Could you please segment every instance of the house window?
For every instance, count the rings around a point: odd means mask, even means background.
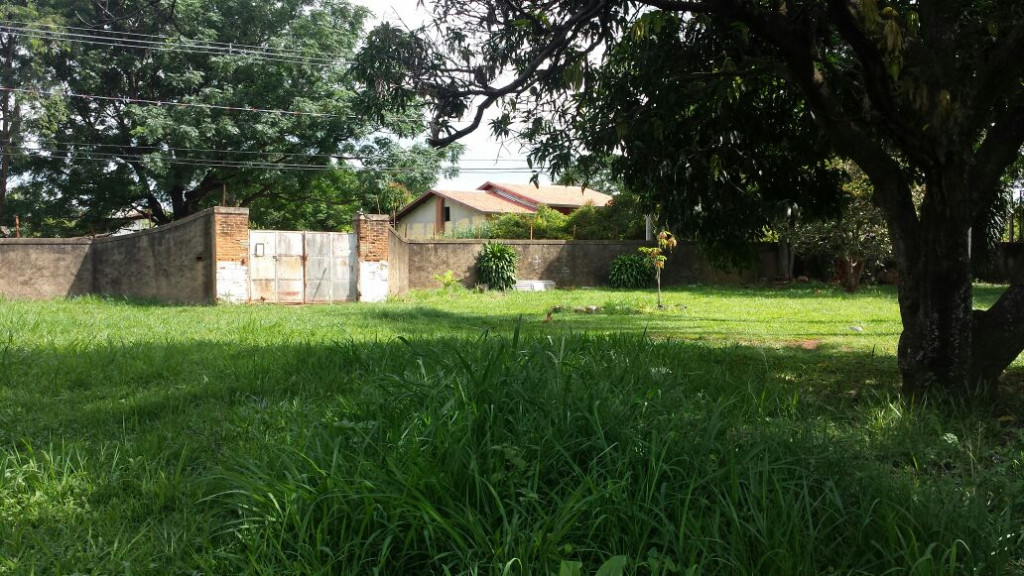
[[[446,222],[450,222],[451,220],[451,210],[449,206],[445,206],[444,209],[444,221]]]

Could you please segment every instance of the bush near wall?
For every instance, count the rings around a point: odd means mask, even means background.
[[[488,242],[483,245],[476,262],[479,279],[491,289],[505,291],[514,287],[518,276],[518,255],[512,247],[499,242]]]

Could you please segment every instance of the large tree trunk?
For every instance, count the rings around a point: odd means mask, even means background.
[[[1015,282],[990,310],[973,311],[970,229],[967,210],[952,208],[961,199],[970,197],[963,191],[933,183],[928,193],[945,201],[941,207],[936,203],[922,207],[920,224],[904,246],[895,250],[899,268],[899,303],[904,330],[899,341],[898,359],[905,395],[916,397],[935,391],[961,398],[971,396],[994,397],[999,376],[1024,349],[1024,288]]]
[[[969,392],[972,370],[972,340],[973,326],[972,293],[968,227],[950,222],[938,222],[933,218],[922,220],[916,243],[917,259],[907,261],[897,252],[900,270],[899,283],[899,303],[904,330],[899,340],[898,359],[905,393],[911,396],[920,396],[936,388],[959,396]]]

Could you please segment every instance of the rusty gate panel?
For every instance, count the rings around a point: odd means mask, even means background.
[[[321,303],[338,302],[356,299],[356,242],[354,234],[313,232],[250,231],[250,266],[251,300],[274,303]]]
[[[357,299],[356,273],[355,268],[357,264],[356,249],[357,243],[355,234],[332,234],[332,293],[335,301],[349,300],[353,301]]]
[[[305,237],[305,248],[307,257],[305,270],[306,276],[306,284],[305,301],[312,303],[333,301],[332,289],[331,244],[331,233],[318,233],[306,232]]]
[[[355,250],[355,234],[305,232],[306,264],[306,302],[341,302],[355,299],[355,275],[353,270]]]
[[[250,231],[250,260],[249,269],[251,286],[250,297],[252,301],[269,302],[277,302],[276,257],[276,250],[277,244],[275,232],[259,231]]]
[[[277,301],[281,303],[302,303],[304,299],[305,287],[304,263],[305,258],[304,247],[304,234],[300,232],[277,232],[277,252],[276,256],[277,280]]]

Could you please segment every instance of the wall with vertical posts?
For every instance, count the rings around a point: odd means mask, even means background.
[[[219,300],[244,301],[247,297],[248,282],[245,269],[248,246],[248,209],[216,207],[165,225],[127,235],[95,238],[47,239],[0,239],[0,296],[12,299],[48,299],[93,293],[173,303],[213,303]]]

